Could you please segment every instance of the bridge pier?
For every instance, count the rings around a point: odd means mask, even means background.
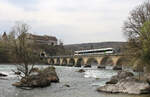
[[[83,65],[84,67],[88,67],[88,65],[91,65],[87,63],[88,59],[86,56],[85,58],[83,58],[84,63],[80,65]]]
[[[48,57],[47,62],[49,65],[50,63],[50,59]]]
[[[69,64],[70,58],[65,59],[67,60],[67,64],[65,65],[69,66]]]
[[[59,63],[60,67],[63,63],[63,58],[60,58],[60,65]]]
[[[54,65],[57,65],[57,58],[54,58]]]
[[[77,64],[78,58],[73,58],[74,60],[74,66],[78,65]]]

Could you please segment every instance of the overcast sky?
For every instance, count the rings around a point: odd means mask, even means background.
[[[11,27],[13,26],[16,21],[21,21],[26,23],[31,26],[31,31],[36,34],[45,35],[51,35],[55,36],[59,39],[63,40],[64,43],[67,44],[81,43],[92,42],[114,41],[125,41],[125,37],[123,35],[122,29],[123,23],[127,18],[129,14],[130,11],[138,5],[145,1],[146,0],[0,0],[0,31],[1,33],[5,31],[9,32]]]

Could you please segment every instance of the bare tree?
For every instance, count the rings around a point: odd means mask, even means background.
[[[9,43],[11,47],[11,53],[12,59],[16,62],[17,66],[17,70],[22,73],[23,73],[23,76],[21,77],[26,77],[30,75],[31,71],[31,69],[32,69],[39,58],[38,55],[38,53],[36,53],[34,41],[31,42],[28,38],[28,32],[30,27],[27,24],[23,23],[17,23],[12,29],[12,30],[9,35]]]
[[[149,69],[150,65],[150,52],[149,54],[150,50],[148,46],[150,45],[149,39],[150,37],[150,29],[149,31],[150,27],[150,4],[149,0],[145,2],[137,7],[133,10],[131,12],[129,17],[127,21],[125,21],[123,29],[125,34],[127,37],[128,38],[127,53],[128,57],[130,54],[130,58],[131,58],[133,62],[137,60],[141,60],[139,62],[142,64],[146,65],[147,67],[145,68]]]

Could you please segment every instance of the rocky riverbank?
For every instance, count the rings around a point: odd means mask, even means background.
[[[115,93],[121,93],[136,94],[145,94],[150,93],[150,85],[147,81],[143,81],[142,79],[142,81],[135,78],[133,74],[130,72],[123,71],[119,71],[117,75],[112,77],[110,81],[106,82],[106,85],[98,88],[97,90],[100,92],[104,92]]]
[[[42,70],[37,69],[39,68],[34,68],[32,71],[31,75],[30,76],[21,78],[21,79],[20,81],[13,84],[11,85],[18,87],[33,87],[31,88],[40,87],[45,87],[51,85],[51,82],[59,82],[59,79],[56,72],[54,67],[48,67]]]
[[[102,86],[110,79],[110,77],[117,74],[117,71],[111,70],[100,69],[94,68],[82,68],[86,71],[82,73],[77,72],[80,68],[73,67],[59,66],[55,66],[56,69],[55,69],[60,80],[59,84],[51,83],[51,85],[45,88],[35,88],[29,91],[30,90],[26,90],[18,88],[17,88],[11,85],[11,83],[18,81],[17,77],[13,74],[15,73],[11,71],[17,67],[14,65],[3,65],[5,66],[0,65],[0,71],[3,73],[8,75],[7,77],[3,77],[9,79],[7,80],[0,80],[0,97],[150,97],[150,94],[138,95],[128,95],[120,93],[118,94],[106,93],[94,91],[99,87]],[[46,65],[40,65],[34,67],[38,68],[42,68],[40,70],[43,68],[49,67]],[[30,88],[26,87],[24,87],[28,89]],[[24,88],[23,86],[22,88]]]

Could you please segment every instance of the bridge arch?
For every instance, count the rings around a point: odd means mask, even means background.
[[[112,65],[110,66],[114,65],[113,59],[111,57],[107,56],[105,57],[103,57],[100,63],[100,65]]]
[[[54,63],[55,63],[53,58],[51,58],[49,62],[50,65],[54,65]]]
[[[88,58],[87,63],[85,64],[90,65],[98,65],[98,60],[95,58]]]
[[[67,65],[67,59],[65,58],[63,58],[62,63],[62,65]]]
[[[56,61],[56,65],[60,65],[60,58],[57,58]]]
[[[69,65],[74,66],[75,65],[75,61],[72,57],[69,61]]]
[[[81,66],[85,64],[84,61],[84,59],[82,58],[78,58],[77,60],[77,64],[75,65],[80,66]]]

